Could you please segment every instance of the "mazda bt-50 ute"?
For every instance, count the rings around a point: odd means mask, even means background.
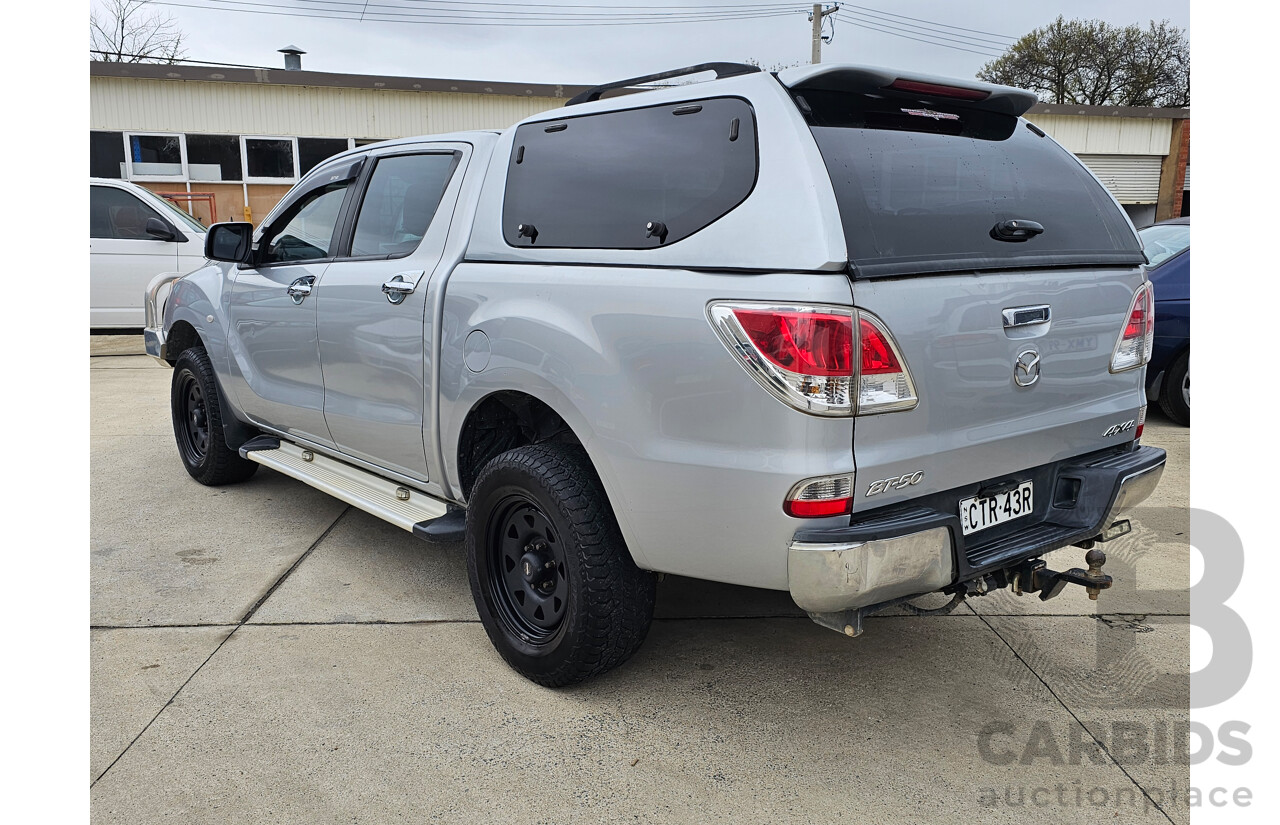
[[[1099,545],[1131,529],[1123,514],[1158,484],[1165,453],[1142,445],[1145,366],[1152,350],[1153,304],[1141,243],[1123,211],[1086,167],[1022,115],[1036,98],[1018,89],[882,69],[824,64],[768,73],[746,65],[710,64],[596,88],[506,130],[410,138],[361,147],[326,161],[299,182],[260,225],[220,223],[209,230],[206,265],[180,279],[158,278],[148,293],[147,351],[173,367],[172,412],[179,457],[196,481],[211,485],[242,481],[266,464],[431,541],[465,541],[474,604],[494,645],[515,670],[546,686],[569,685],[622,663],[639,647],[649,626],[660,572],[785,591],[819,623],[856,637],[865,615],[939,590],[956,600],[1006,587],[1047,598],[1073,583],[1096,595],[1110,584]],[[1091,549],[1081,568],[1052,571],[1040,557],[1071,544]],[[630,86],[703,71],[717,79],[628,94]]]

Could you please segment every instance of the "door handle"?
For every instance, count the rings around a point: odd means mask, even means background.
[[[287,289],[287,293],[295,304],[301,304],[304,299],[311,293],[314,282],[314,276],[304,276],[291,283]]]
[[[406,296],[414,292],[418,283],[424,271],[398,273],[382,284],[381,289],[391,304],[398,304],[403,302]]]

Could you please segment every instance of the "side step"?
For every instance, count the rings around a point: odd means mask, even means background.
[[[241,456],[299,480],[317,489],[421,537],[429,522],[439,519],[451,510],[447,502],[289,442],[269,437],[252,439],[239,449]]]

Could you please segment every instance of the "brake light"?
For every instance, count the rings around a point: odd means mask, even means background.
[[[885,88],[897,91],[909,92],[934,97],[938,97],[972,101],[978,101],[986,99],[990,93],[985,90],[974,89],[916,81],[899,78]]]
[[[852,491],[853,477],[850,473],[803,480],[791,489],[783,503],[784,512],[790,516],[798,518],[811,518],[844,515],[852,513]]]
[[[885,412],[915,407],[917,400],[911,378],[899,351],[882,322],[867,312],[840,307],[780,305],[716,302],[708,307],[709,319],[724,343],[760,385],[789,406],[815,415],[842,416]]]
[[[1115,346],[1110,364],[1110,372],[1117,373],[1144,366],[1150,359],[1152,350],[1154,330],[1154,299],[1151,283],[1144,283],[1136,290],[1127,313],[1125,326]]]

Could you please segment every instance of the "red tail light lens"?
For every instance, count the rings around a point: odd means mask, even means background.
[[[1134,436],[1134,441],[1136,442],[1140,440],[1144,430],[1146,414],[1147,414],[1147,405],[1143,404],[1140,409]]]
[[[774,364],[791,372],[820,377],[851,376],[853,368],[852,362],[853,342],[851,317],[813,312],[756,310],[739,308],[732,311],[758,351]]]
[[[1111,373],[1117,373],[1143,366],[1150,360],[1154,334],[1154,299],[1151,285],[1145,282],[1134,294],[1126,319],[1126,323],[1113,351],[1110,367]]]
[[[902,372],[902,368],[888,340],[872,322],[864,317],[859,320],[861,345],[861,375],[872,375]]]

